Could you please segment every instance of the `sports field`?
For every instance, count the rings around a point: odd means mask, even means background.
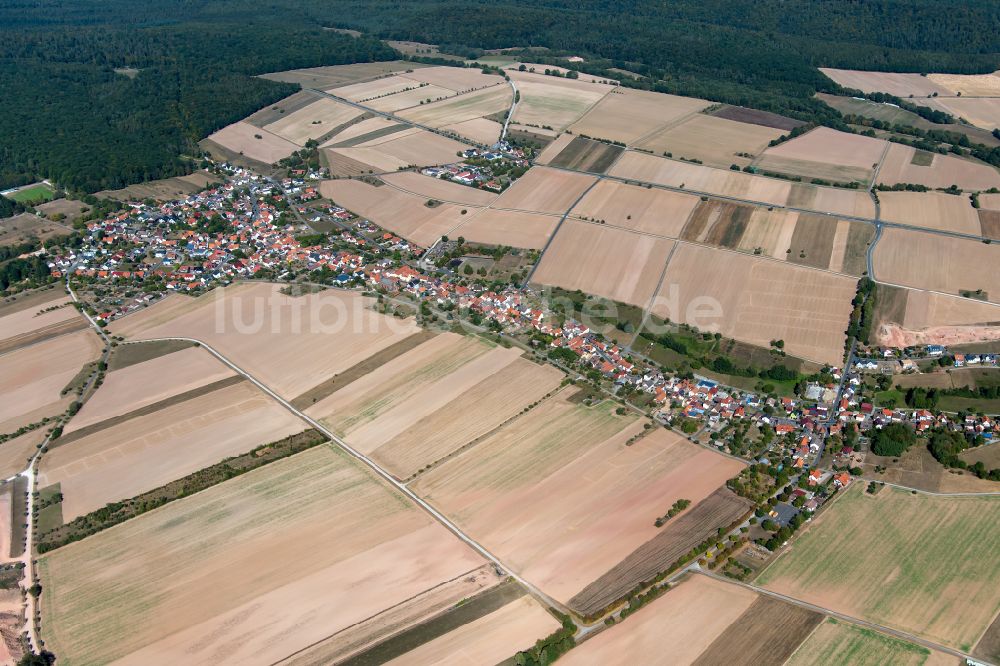
[[[1000,547],[1000,497],[938,497],[886,488],[874,497],[864,492],[864,484],[855,484],[829,508],[756,581],[772,590],[887,626],[898,628],[949,646],[969,652],[1000,610],[1000,587],[994,584],[1000,575],[1000,561],[994,555]]]

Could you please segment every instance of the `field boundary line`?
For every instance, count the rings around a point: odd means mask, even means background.
[[[562,216],[541,250],[537,260],[527,275],[522,283],[522,287],[526,287],[531,281],[546,252],[549,248],[556,237],[563,224],[570,215],[573,210],[604,177],[599,174],[594,181],[585,189],[569,207]],[[594,174],[588,174],[593,176]]]
[[[626,346],[630,348],[636,341],[652,315],[652,307],[661,290],[670,264],[679,244],[675,241],[667,257],[655,288],[649,300],[643,310],[643,317]]]
[[[857,480],[882,484],[882,485],[905,491],[937,497],[965,498],[1000,496],[1000,491],[964,492],[943,492],[931,491],[876,479],[864,476],[860,476]]]

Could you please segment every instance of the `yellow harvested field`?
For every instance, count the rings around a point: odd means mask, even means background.
[[[844,181],[867,181],[887,148],[888,141],[842,132],[824,127],[818,127],[802,135],[767,149],[755,163],[762,169],[811,177]]]
[[[983,193],[978,196],[981,208],[1000,211],[1000,193]]]
[[[615,414],[613,402],[587,408],[567,401],[575,388],[551,398],[460,455],[420,476],[410,487],[450,517],[525,578],[556,599],[564,602],[658,534],[653,521],[678,499],[687,498],[696,504],[741,470],[742,464],[690,443],[669,431],[657,428],[627,446],[626,441],[643,431],[644,421]]]
[[[191,347],[108,373],[100,389],[81,409],[67,425],[64,430],[66,434],[169,398],[235,375],[234,371],[203,349]]]
[[[456,162],[458,152],[468,147],[454,140],[423,130],[408,130],[370,140],[357,146],[336,148],[333,152],[371,165],[381,171],[392,171],[411,166],[429,166]]]
[[[37,304],[22,308],[0,316],[0,342],[23,336],[50,327],[55,327],[80,317],[76,308],[65,304],[69,302],[69,296],[61,294]]]
[[[645,307],[654,295],[668,258],[675,245],[675,241],[596,224],[567,220],[560,229],[531,278],[534,283],[556,286],[569,290],[580,290],[617,301]]]
[[[505,605],[501,608],[438,637],[386,663],[393,666],[431,666],[442,664],[457,666],[474,666],[503,663],[519,651],[532,647],[536,640],[543,638],[560,628],[560,624],[531,597],[526,595]]]
[[[972,206],[967,196],[949,194],[941,192],[879,192],[882,220],[926,228],[950,231],[979,236],[981,232],[981,225],[976,210]]]
[[[704,100],[616,87],[570,128],[576,136],[583,134],[594,138],[617,141],[631,144],[656,130],[708,107],[710,103]]]
[[[661,664],[665,666],[677,666],[694,663],[720,635],[744,613],[758,597],[755,593],[744,588],[699,575],[693,575],[623,622],[606,630],[572,650],[559,660],[569,666],[588,666],[592,664]]]
[[[988,245],[978,241],[946,237],[941,235],[889,228],[885,230],[874,251],[873,264],[875,275],[879,281],[921,289],[927,289],[957,296],[961,290],[975,291],[982,288],[988,301],[1000,303],[1000,273],[995,268],[1000,260],[1000,248],[995,244]]]
[[[690,215],[699,202],[697,196],[660,189],[650,189],[624,184],[618,181],[604,180],[598,182],[574,208],[572,216],[602,221],[609,225],[665,236],[678,237]]]
[[[390,127],[397,126],[402,130],[405,127],[394,121],[379,116],[360,121],[349,126],[319,146],[324,148],[347,142],[367,134],[384,130]]]
[[[282,137],[265,130],[258,128],[246,122],[241,121],[230,125],[207,137],[211,141],[228,150],[267,164],[272,164],[289,156],[300,148],[300,146]]]
[[[0,559],[7,561],[10,554],[12,535],[12,494],[14,486],[10,483],[4,483],[0,488]],[[5,664],[10,662],[5,660]]]
[[[987,74],[968,75],[935,73],[927,75],[928,79],[956,94],[979,97],[1000,97],[1000,71]]]
[[[613,89],[613,86],[577,80],[559,78],[537,73],[521,72],[515,70],[508,72],[520,93],[520,100],[514,113],[513,122],[526,125],[549,126],[559,131],[578,120],[592,107]]]
[[[430,198],[409,194],[387,185],[376,187],[362,181],[348,180],[333,180],[321,183],[320,190],[323,195],[347,209],[372,221],[380,226],[392,231],[421,246],[428,247],[466,220],[466,216],[476,214],[477,209],[470,206],[442,203],[433,207],[426,206]],[[462,210],[467,210],[466,215],[462,215]]]
[[[513,95],[511,88],[503,82],[481,90],[467,93],[441,101],[404,110],[397,115],[416,123],[437,128],[491,115],[509,110]]]
[[[45,622],[42,635],[48,647],[81,663],[107,663],[117,660],[149,666],[219,663],[272,664],[439,585],[467,575],[482,564],[482,559],[428,516],[341,451],[322,444],[303,453],[280,460],[40,557],[39,570],[46,593],[42,600]]]
[[[0,474],[5,479],[21,472],[28,468],[31,457],[36,453],[38,448],[46,438],[46,430],[38,429],[7,441],[0,446]]]
[[[924,97],[936,94],[951,95],[951,91],[942,85],[936,83],[930,78],[917,73],[899,73],[819,68],[821,72],[839,84],[847,88],[860,90],[867,93],[880,92],[885,92],[905,99],[911,95],[917,97]]]
[[[61,392],[82,369],[85,364],[99,359],[101,348],[100,339],[89,329],[63,335],[1,355],[0,360],[0,433],[9,433],[17,430],[20,426],[39,421],[46,416],[54,416],[65,409],[76,396],[74,391],[62,397]]]
[[[243,382],[123,422],[52,448],[42,459],[38,481],[40,488],[59,482],[63,496],[62,512],[65,522],[91,512],[111,502],[130,498],[207,467],[224,459],[305,430],[308,425],[248,382]]]
[[[898,183],[912,183],[924,185],[931,188],[946,188],[956,184],[960,189],[973,190],[983,190],[1000,186],[1000,173],[994,168],[982,163],[947,155],[932,153],[932,163],[926,167],[912,163],[916,152],[913,147],[892,143],[878,174],[878,183],[892,185]]]
[[[485,209],[477,213],[452,232],[453,236],[461,235],[469,242],[498,246],[503,245],[513,247],[531,249],[542,249],[559,222],[559,215],[503,210]]]
[[[417,88],[364,102],[364,106],[380,111],[393,112],[430,103],[452,97],[456,95],[454,91],[436,86],[429,85]],[[418,82],[411,81],[411,86],[420,86]]]
[[[453,132],[461,136],[485,145],[492,145],[498,141],[502,132],[502,125],[495,121],[485,118],[474,118],[462,122],[446,125],[441,128],[446,131]]]
[[[751,159],[737,154],[744,153],[756,156],[766,148],[769,142],[784,134],[782,130],[720,118],[703,114],[696,114],[682,122],[650,136],[639,143],[638,147],[651,150],[658,154],[669,152],[676,158],[698,159],[708,165],[729,168],[733,163],[742,167],[750,164]]]
[[[784,339],[786,353],[820,363],[841,364],[844,351],[844,339],[856,286],[855,279],[827,272],[739,253],[683,243],[678,246],[671,259],[660,291],[652,309],[659,317],[690,324],[703,331],[719,332],[724,336],[767,348],[772,340]]]
[[[934,99],[934,105],[944,110],[958,118],[963,118],[973,125],[987,130],[1000,129],[1000,98],[996,97],[990,98],[952,97],[950,98],[938,98]]]
[[[557,156],[576,138],[573,134],[567,133],[563,133],[547,145],[536,157],[534,161],[535,165],[547,165]]]
[[[196,299],[178,295],[170,297],[151,307],[117,321],[110,328],[115,334],[137,339],[184,336],[205,342],[283,397],[290,400],[383,349],[419,331],[414,321],[385,316],[371,310],[372,301],[356,293],[330,290],[296,297],[282,295],[278,284],[250,283],[216,289]]]
[[[314,102],[285,116],[278,120],[265,126],[266,130],[300,146],[304,145],[308,139],[316,139],[331,132],[338,127],[360,116],[363,112],[355,107],[327,98],[319,98]]]
[[[480,206],[488,205],[499,196],[495,193],[463,185],[443,179],[423,175],[419,173],[406,171],[382,176],[380,179],[392,186],[423,197],[432,198],[443,201]]]
[[[400,74],[396,74],[368,81],[364,81],[341,86],[331,90],[332,94],[355,102],[361,103],[387,95],[395,94],[413,88],[419,88],[421,83]]]
[[[481,70],[474,68],[439,66],[418,68],[403,75],[410,79],[431,84],[457,92],[463,92],[500,84],[506,85],[502,78],[496,75],[484,75]]]
[[[493,204],[493,208],[504,208],[536,212],[564,214],[573,204],[597,179],[592,176],[542,167],[533,167],[505,191]]]
[[[745,231],[738,245],[739,249],[753,252],[759,248],[762,254],[783,260],[789,257],[787,250],[792,246],[792,239],[799,217],[799,213],[781,209],[769,210],[756,206],[752,212]]]

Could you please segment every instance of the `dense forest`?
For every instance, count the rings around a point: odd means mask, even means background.
[[[487,0],[274,0],[264,4],[247,0],[36,0],[0,0],[0,96],[6,104],[0,123],[0,186],[19,184],[41,176],[51,178],[64,187],[91,191],[184,172],[191,167],[178,156],[193,149],[194,140],[290,92],[290,86],[252,78],[254,74],[290,68],[393,58],[396,54],[374,38],[351,38],[323,27],[353,27],[373,36],[447,44],[454,52],[469,53],[482,49],[531,46],[551,49],[550,56],[572,53],[588,58],[583,70],[626,69],[645,77],[632,85],[755,107],[837,126],[839,114],[811,97],[816,90],[837,90],[815,67],[820,66],[907,71],[985,72],[1000,68],[1000,4],[960,0],[871,0],[867,2],[827,0]],[[115,72],[124,68],[139,70],[134,78]]]

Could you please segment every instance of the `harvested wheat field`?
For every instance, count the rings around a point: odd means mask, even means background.
[[[993,187],[1000,187],[1000,173],[994,168],[983,163],[947,155],[927,153],[932,161],[926,167],[918,156],[918,151],[912,147],[900,144],[892,143],[878,174],[878,183],[891,185],[899,183],[912,183],[924,185],[931,188],[945,188],[955,185],[964,190],[984,190]]]
[[[560,154],[571,143],[578,138],[570,133],[563,133],[553,140],[534,158],[534,165],[547,165]]]
[[[519,211],[486,209],[471,216],[465,223],[453,230],[452,235],[461,235],[468,241],[487,245],[504,246],[531,249],[539,249],[543,248],[559,222],[559,216],[552,214],[544,214]]]
[[[474,118],[457,123],[445,125],[439,129],[454,133],[484,145],[492,145],[498,141],[502,132],[503,125],[493,120],[486,118]]]
[[[409,61],[391,61],[317,67],[289,70],[261,75],[261,78],[300,84],[306,88],[330,89],[363,80],[387,76],[394,74],[426,67],[426,65]]]
[[[580,137],[576,137],[555,157],[547,163],[553,166],[578,171],[584,171],[594,173],[605,173],[624,151],[623,147]]]
[[[590,223],[567,220],[561,227],[540,261],[531,282],[560,287],[569,290],[580,290],[617,301],[645,307],[655,293],[675,243],[671,240]]]
[[[244,664],[271,664],[438,585],[469,574],[483,561],[432,519],[338,449],[323,445],[280,460],[40,557],[39,570],[45,589],[43,638],[49,648],[83,663],[205,664],[228,660]]]
[[[367,102],[384,96],[394,94],[408,90],[421,87],[421,82],[408,78],[403,74],[397,74],[374,79],[351,83],[332,89],[332,93],[339,97],[359,103]]]
[[[558,78],[538,73],[520,72],[512,69],[508,74],[515,83],[520,95],[520,100],[515,111],[512,121],[519,124],[550,127],[557,131],[561,131],[578,120],[614,88],[613,86],[577,80]]]
[[[876,214],[875,204],[868,192],[862,189],[851,189],[817,186],[799,183],[793,183],[786,202],[787,206],[836,215],[843,215],[873,219]]]
[[[474,68],[438,66],[423,67],[404,74],[407,78],[437,86],[461,93],[499,84],[506,84],[502,78],[494,74],[483,74],[480,69]]]
[[[978,236],[981,232],[981,224],[977,213],[966,196],[958,196],[941,192],[879,192],[879,198],[881,205],[881,219],[890,222],[894,222],[919,227],[956,232]]]
[[[956,666],[956,657],[935,651],[862,627],[857,626],[828,617],[798,649],[786,663],[787,666],[881,666],[888,663],[897,666]]]
[[[450,163],[457,159],[457,153],[468,147],[456,141],[424,130],[414,129],[407,129],[369,140],[359,144],[346,147],[333,148],[328,151],[370,165],[377,171],[393,171],[412,166],[426,166]]]
[[[416,195],[426,198],[433,198],[441,201],[480,206],[487,206],[499,196],[495,193],[442,179],[428,176],[417,173],[407,171],[381,176],[380,179],[390,185]]]
[[[385,185],[378,187],[356,180],[333,180],[320,183],[321,193],[341,206],[423,247],[428,247],[453,229],[467,220],[467,216],[475,215],[479,209],[468,206],[446,203],[427,206],[432,198],[409,194],[393,187]]]
[[[298,150],[300,146],[282,137],[263,129],[258,128],[247,122],[241,121],[226,127],[208,136],[207,140],[217,144],[227,150],[267,164],[272,164],[289,156],[294,152]]]
[[[147,339],[180,335],[205,342],[280,395],[290,400],[368,357],[420,330],[411,319],[402,320],[379,314],[370,309],[371,301],[354,292],[327,291],[295,297],[282,295],[278,284],[252,283],[219,288],[196,299],[178,295],[172,296],[149,308],[115,322],[111,327],[115,334],[135,339]]]
[[[1000,560],[993,556],[1000,547],[1000,497],[939,497],[886,488],[874,496],[864,493],[864,484],[856,483],[841,496],[756,581],[772,590],[874,622],[899,629],[968,652],[1000,611],[1000,589],[994,583],[1000,575]]]
[[[84,365],[99,358],[101,349],[100,339],[89,329],[63,335],[4,354],[0,356],[0,433],[14,432],[21,426],[38,421],[47,416],[54,416],[66,409],[76,397],[75,392],[61,393],[81,371]]]
[[[1000,97],[1000,71],[991,73],[970,75],[933,73],[926,77],[936,84],[944,87],[953,93],[969,96],[988,97]]]
[[[189,347],[157,358],[108,373],[100,389],[81,409],[67,425],[63,432],[67,434],[190,391],[195,390],[236,375],[234,371],[203,349],[196,347]]]
[[[793,356],[836,366],[843,361],[845,332],[856,288],[856,279],[739,253],[681,243],[672,257],[652,311],[660,317],[693,325],[704,331],[717,331],[727,337],[767,348],[771,340],[784,339],[786,351]]]
[[[736,248],[780,259],[787,259],[787,251],[791,246],[791,240],[797,225],[799,213],[782,209],[776,209],[769,210],[763,207],[754,207],[744,232]]]
[[[426,85],[402,92],[364,102],[366,107],[379,111],[394,112],[419,106],[454,97],[456,93],[448,89],[431,85]],[[420,86],[419,82],[411,81],[411,86]]]
[[[557,170],[545,167],[533,167],[507,189],[494,203],[493,208],[505,208],[535,212],[565,214],[580,196],[598,180],[591,176]]]
[[[939,108],[980,128],[991,130],[1000,128],[1000,97],[984,98],[963,98],[953,97],[949,98],[935,98],[933,108]]]
[[[1000,211],[1000,193],[984,193],[978,195],[981,207],[981,208],[991,210]]]
[[[3,306],[0,310],[0,349],[8,349],[65,331],[69,331],[86,323],[75,308],[69,304],[70,298],[56,290],[55,292],[43,292]]]
[[[379,116],[358,121],[350,125],[320,145],[320,148],[327,148],[337,146],[355,145],[380,136],[384,136],[407,129],[407,126]]]
[[[509,110],[513,95],[511,88],[500,80],[500,83],[481,90],[462,94],[442,101],[422,105],[401,111],[398,115],[415,123],[437,128],[491,115]]]
[[[623,184],[618,181],[602,180],[595,185],[573,209],[573,217],[602,221],[609,225],[664,236],[677,238],[699,201],[698,197],[657,188],[647,188]]]
[[[411,487],[439,510],[443,511],[521,575],[553,597],[565,602],[659,533],[653,522],[678,499],[687,498],[696,504],[738,473],[742,464],[692,444],[664,429],[655,429],[627,446],[626,441],[644,431],[645,422],[631,415],[617,416],[611,402],[588,408],[568,401],[574,390],[563,391],[480,442],[476,446],[417,478]]]
[[[884,92],[900,97],[906,98],[912,95],[916,97],[925,97],[935,94],[951,95],[951,90],[935,82],[930,78],[917,73],[900,73],[837,69],[829,68],[819,68],[822,73],[846,88],[860,90],[867,93]]]
[[[589,666],[593,664],[654,664],[669,666],[693,664],[712,643],[754,603],[758,595],[744,588],[699,575],[692,575],[621,623],[603,631],[572,650],[559,660],[570,666]]]
[[[698,159],[708,165],[728,168],[733,164],[743,167],[749,165],[753,158],[766,149],[769,142],[781,136],[784,131],[760,125],[750,124],[703,114],[696,114],[682,122],[650,136],[638,144],[640,148],[651,150],[657,154],[670,153],[676,158]]]
[[[761,169],[811,178],[847,182],[867,182],[888,146],[888,141],[842,132],[824,127],[817,127],[811,131],[767,149],[754,164]]]
[[[399,478],[406,478],[425,466],[450,454],[499,425],[559,386],[563,376],[555,369],[538,365],[521,358],[521,350],[493,347],[479,339],[444,333],[389,361],[307,408],[308,414],[324,423],[358,450],[373,458]]]
[[[679,236],[684,240],[730,248],[734,248],[738,246],[746,230],[754,210],[753,206],[722,201],[711,200],[699,202]]]
[[[278,120],[267,125],[264,129],[301,147],[310,139],[317,139],[362,115],[362,110],[335,100],[323,97],[310,104],[283,116]]]
[[[477,666],[483,664],[501,664],[519,651],[532,647],[536,640],[543,638],[560,628],[560,623],[527,594],[494,611],[432,640],[386,663],[395,666],[431,666],[445,663],[457,666]]]
[[[244,453],[260,445],[275,441],[304,430],[306,424],[248,382],[241,382],[125,420],[116,420],[109,426],[57,444],[43,457],[39,477],[39,487],[60,483],[63,496],[62,513],[66,522],[102,507],[107,503],[133,497],[216,463],[227,457]]]
[[[45,429],[37,429],[7,441],[0,446],[0,474],[5,479],[21,472],[28,468],[30,460],[35,454],[42,443],[46,439],[47,433]]]
[[[615,87],[570,128],[574,134],[631,144],[636,142],[657,130],[707,108],[711,104],[704,100]]]
[[[982,290],[981,299],[1000,303],[1000,273],[994,269],[1000,259],[1000,247],[980,242],[915,231],[888,228],[874,249],[873,264],[875,275],[879,281],[920,289],[927,289],[958,296],[962,291]]]

